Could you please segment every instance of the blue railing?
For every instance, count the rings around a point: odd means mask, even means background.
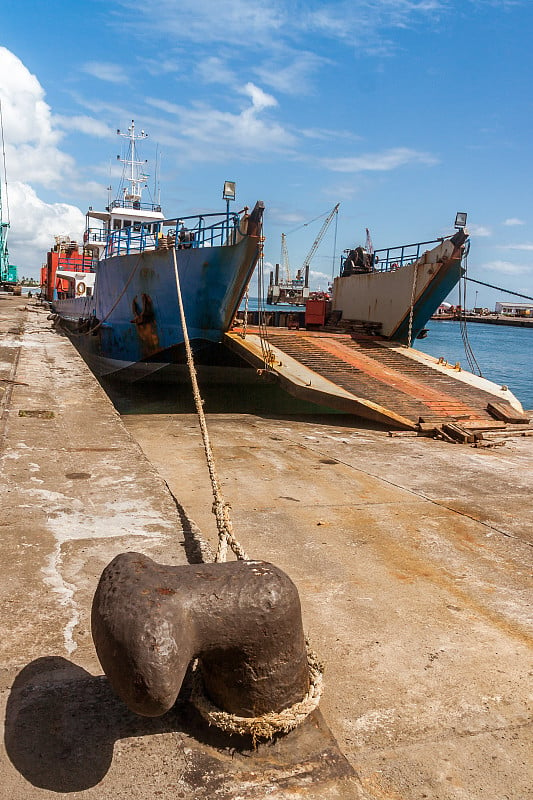
[[[139,225],[140,227],[129,226],[102,236],[102,241],[105,242],[105,249],[104,253],[105,257],[138,253],[156,249],[158,238],[157,234],[152,232],[152,226]]]
[[[104,257],[137,253],[160,247],[182,249],[211,247],[229,245],[237,243],[242,233],[240,229],[240,216],[236,214],[225,214],[216,213],[172,219],[156,222],[137,223],[111,232],[97,228],[88,229],[86,243],[105,244]],[[216,222],[211,222],[211,218],[218,218]]]

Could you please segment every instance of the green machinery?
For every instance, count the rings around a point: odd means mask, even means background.
[[[9,258],[7,241],[8,231],[10,226],[9,219],[9,211],[7,203],[7,181],[5,163],[5,153],[3,129],[3,124],[0,104],[0,127],[2,148],[3,168],[3,174],[0,178],[0,289],[12,289],[18,282],[17,266],[9,264]],[[2,186],[6,187],[4,192],[6,199],[5,206],[7,221],[4,218],[4,210],[2,202]]]

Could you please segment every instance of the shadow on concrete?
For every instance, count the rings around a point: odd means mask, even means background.
[[[183,545],[188,564],[195,564],[208,563],[214,560],[215,555],[212,551],[209,544],[203,537],[199,528],[194,521],[189,518],[184,508],[174,494],[169,484],[165,481],[168,491],[176,507],[181,526],[183,538]]]
[[[111,765],[114,743],[117,739],[176,730],[176,715],[173,710],[163,718],[144,718],[131,713],[114,693],[105,677],[94,677],[80,667],[61,657],[43,657],[32,662],[21,671],[14,682],[7,704],[5,726],[5,744],[8,755],[16,769],[34,786],[59,792],[72,792],[90,788],[102,780]]]
[[[173,732],[179,736],[173,743],[173,759],[185,785],[192,790],[201,789],[201,797],[210,796],[222,787],[237,789],[243,772],[253,768],[258,791],[266,779],[296,789],[304,777],[317,785],[350,778],[353,772],[319,712],[315,712],[296,730],[254,750],[249,737],[228,736],[207,725],[187,699],[189,682],[186,678],[181,694],[173,708],[162,717],[148,718],[133,714],[114,693],[105,676],[92,676],[86,670],[59,656],[38,658],[26,666],[15,679],[7,704],[5,726],[5,747],[12,764],[26,780],[36,787],[63,793],[84,791],[101,782],[111,767],[115,742],[121,739]],[[146,764],[139,764],[139,777],[154,765],[146,755]]]

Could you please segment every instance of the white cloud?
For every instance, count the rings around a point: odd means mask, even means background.
[[[518,265],[507,261],[497,260],[482,264],[484,269],[509,275],[517,275],[525,273],[531,270],[531,268],[522,265]]]
[[[366,171],[389,171],[408,164],[418,163],[431,166],[439,162],[430,154],[413,150],[408,148],[394,148],[377,153],[364,154],[359,156],[322,159],[323,165],[333,171],[351,173]]]
[[[290,151],[296,141],[294,136],[280,124],[264,117],[263,112],[267,109],[277,106],[277,100],[250,82],[240,89],[240,93],[250,98],[251,102],[238,112],[216,109],[207,104],[198,102],[190,108],[155,98],[147,98],[148,104],[174,117],[167,143],[181,150],[189,160],[216,161],[226,159],[238,149],[241,158],[247,160],[255,160],[259,154]],[[165,141],[159,136],[159,141]]]
[[[331,282],[332,278],[331,274],[327,274],[322,272],[310,269],[309,274],[309,282],[311,290],[319,290],[326,291],[329,283]]]
[[[255,68],[254,72],[259,78],[261,82],[279,92],[291,95],[301,95],[310,93],[311,76],[326,65],[331,63],[331,60],[320,56],[318,54],[306,51],[293,53],[290,48],[278,48],[279,52],[271,56],[268,62]]]
[[[265,108],[276,106],[278,105],[277,100],[272,96],[268,94],[251,82],[249,82],[242,88],[241,92],[251,98],[253,109],[259,111],[263,110]]]
[[[123,84],[129,82],[129,79],[122,66],[117,64],[105,62],[92,62],[94,61],[83,64],[82,71],[100,80],[112,83]]]
[[[290,210],[286,207],[283,208],[272,205],[266,209],[267,216],[270,222],[283,225],[285,229],[305,223],[306,215],[301,212],[292,209]]]
[[[205,84],[216,83],[231,85],[237,83],[237,77],[233,69],[229,68],[225,60],[218,56],[212,56],[205,59],[201,59],[196,65],[196,73],[201,81]]]
[[[447,0],[328,0],[327,4],[320,0],[310,0],[304,5],[296,6],[286,0],[273,0],[261,6],[245,0],[227,0],[222,4],[217,0],[180,0],[178,12],[175,0],[146,0],[141,6],[134,0],[116,0],[132,16],[128,22],[129,29],[141,32],[147,28],[176,37],[178,41],[191,40],[199,42],[235,42],[242,46],[254,47],[259,41],[279,43],[281,39],[306,39],[310,33],[318,33],[323,37],[347,40],[358,46],[375,47],[379,31],[388,28],[407,27],[418,22],[434,21],[438,12],[451,9]]]
[[[67,235],[80,242],[84,229],[85,217],[77,207],[63,203],[48,204],[39,199],[33,188],[23,183],[17,181],[9,184],[9,196],[11,212],[11,225],[9,236],[10,261],[21,267],[21,274],[38,276],[41,264],[45,259],[46,253],[53,243],[54,236],[61,234]]]
[[[533,243],[524,243],[522,244],[513,244],[505,246],[504,249],[508,250],[529,251],[533,251]]]
[[[180,58],[176,55],[175,57],[170,53],[166,58],[161,54],[158,53],[156,58],[140,57],[140,62],[150,75],[158,76],[174,74],[174,73],[179,74],[181,70]]]
[[[123,12],[119,18],[120,31],[134,37],[156,36],[168,46],[186,45],[180,52],[180,60],[189,63],[189,72],[197,69],[197,47],[193,48],[194,58],[187,57],[187,46],[190,42],[209,49],[216,45],[232,48],[249,71],[251,61],[256,65],[252,68],[263,84],[289,94],[309,92],[307,78],[323,63],[332,58],[332,40],[343,43],[359,54],[378,56],[394,52],[398,47],[392,40],[395,29],[412,27],[416,25],[434,25],[439,19],[439,12],[452,12],[449,0],[327,0],[308,0],[305,4],[279,0],[271,0],[266,4],[251,3],[247,0],[179,0],[146,0],[141,5],[135,0],[116,0],[115,7],[120,6]],[[319,37],[325,54],[308,52],[308,44],[311,37]],[[117,24],[116,19],[111,17],[111,24]]]
[[[526,223],[522,220],[517,218],[507,218],[503,223],[503,225],[508,226],[520,226],[525,224]]]
[[[65,203],[47,203],[39,197],[35,187],[40,186],[47,190],[74,186],[78,178],[74,160],[60,149],[63,134],[57,125],[45,98],[45,93],[38,80],[15,55],[4,47],[0,47],[0,95],[4,133],[7,181],[7,196],[10,226],[8,243],[11,262],[20,266],[21,274],[38,276],[41,263],[53,241],[53,235],[65,233],[77,238],[83,230],[84,218],[79,208]],[[63,126],[67,127],[66,119],[62,118]],[[79,118],[73,127],[81,124]]]
[[[92,117],[80,115],[70,117],[57,115],[52,119],[57,126],[66,131],[76,131],[100,138],[106,138],[112,135],[115,131],[111,127]]]
[[[0,99],[2,103],[2,111],[8,180],[32,181],[48,188],[60,185],[68,177],[72,177],[74,173],[74,161],[59,149],[62,136],[61,132],[54,128],[50,108],[44,100],[44,91],[37,80],[16,56],[4,47],[0,47]]]
[[[474,223],[475,224],[468,224],[467,229],[470,235],[476,237],[489,237],[493,234],[490,229],[482,225],[478,225]]]
[[[290,21],[290,17],[284,3],[279,0],[270,0],[269,5],[263,6],[243,0],[228,0],[222,4],[217,0],[181,0],[177,9],[175,0],[148,0],[140,5],[134,0],[117,0],[117,4],[126,9],[129,18],[126,24],[128,30],[142,36],[148,31],[155,31],[178,42],[191,41],[206,44],[213,42],[253,46],[261,39],[266,44],[270,36],[282,35],[285,28]],[[124,19],[119,23],[124,26]]]
[[[331,142],[332,139],[342,139],[352,141],[360,141],[363,137],[351,131],[344,129],[310,128],[300,129],[300,133],[304,138],[313,139]]]

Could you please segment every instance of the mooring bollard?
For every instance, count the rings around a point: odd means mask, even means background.
[[[253,717],[287,708],[303,698],[309,687],[309,671],[298,592],[290,577],[271,564],[260,561],[243,561],[175,566],[162,565],[139,553],[125,553],[116,557],[103,572],[95,594],[92,610],[92,635],[100,662],[113,688],[131,710],[141,715],[158,716],[169,710],[176,700],[189,664],[194,658],[199,658],[206,695],[218,709],[243,717]]]

